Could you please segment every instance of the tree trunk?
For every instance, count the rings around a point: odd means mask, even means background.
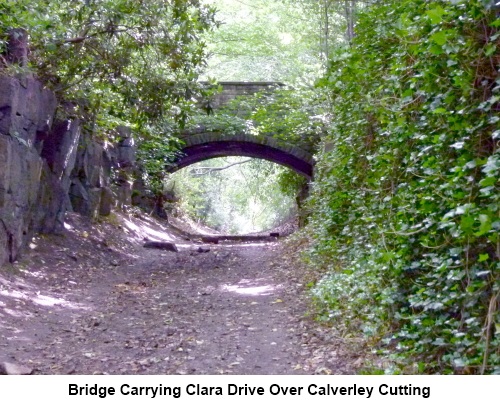
[[[329,11],[330,1],[328,0],[324,0],[323,4],[324,6],[324,21],[323,38],[324,36],[323,44],[324,50],[325,60],[328,64],[329,56],[329,34],[330,36],[329,27]]]
[[[28,62],[28,35],[27,31],[21,28],[18,28],[9,30],[8,34],[7,53],[7,60],[12,64],[16,64],[22,67],[26,67]]]
[[[346,39],[349,44],[351,43],[353,38],[354,38],[354,18],[356,6],[356,0],[344,0],[344,7],[346,23]]]
[[[308,182],[304,182],[301,187],[301,188],[296,196],[296,202],[298,210],[299,218],[299,228],[302,228],[307,225],[308,219],[310,213],[306,211],[304,206],[304,202],[309,195],[310,188]]]
[[[155,215],[159,217],[160,218],[168,220],[168,217],[166,212],[164,208],[164,201],[165,203],[164,195],[161,193],[156,196],[154,210]]]

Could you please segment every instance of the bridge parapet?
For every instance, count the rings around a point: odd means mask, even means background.
[[[279,82],[217,82],[222,87],[222,91],[214,96],[210,101],[212,108],[216,109],[221,107],[230,101],[240,96],[247,96],[255,94],[259,92],[271,92],[280,87],[284,87],[284,84]],[[210,86],[209,82],[203,82],[204,85]]]

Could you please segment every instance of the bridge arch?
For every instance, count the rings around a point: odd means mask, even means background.
[[[168,168],[168,172],[174,172],[182,168],[201,161],[217,157],[234,156],[244,156],[265,159],[280,164],[289,168],[309,179],[313,177],[313,171],[314,163],[313,156],[308,152],[294,145],[289,144],[271,137],[253,135],[244,133],[233,135],[227,135],[215,132],[207,132],[186,136],[182,138],[185,143],[177,159]]]

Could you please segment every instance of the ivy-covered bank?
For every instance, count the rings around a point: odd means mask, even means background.
[[[394,358],[393,367],[385,372],[465,373],[500,373],[500,276],[499,205],[500,79],[498,75],[500,60],[500,10],[494,8],[494,2],[478,0],[459,1],[389,0],[373,5],[360,17],[352,47],[337,52],[322,85],[328,89],[332,100],[333,120],[324,154],[320,154],[311,205],[314,213],[310,221],[315,243],[309,258],[317,265],[321,263],[329,272],[315,287],[314,293],[323,316],[351,331],[361,332],[378,343],[382,353]]]

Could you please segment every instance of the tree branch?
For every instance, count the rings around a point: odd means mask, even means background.
[[[189,173],[193,176],[201,176],[205,175],[213,173],[212,172],[225,170],[233,166],[243,164],[248,162],[252,160],[253,159],[249,159],[242,161],[233,163],[222,167],[198,167],[191,169]]]
[[[68,43],[74,44],[83,42],[89,39],[107,34],[112,34],[128,32],[133,29],[136,29],[133,27],[129,28],[125,27],[127,28],[109,28],[105,30],[99,31],[92,34],[65,39],[58,41],[63,44]]]

